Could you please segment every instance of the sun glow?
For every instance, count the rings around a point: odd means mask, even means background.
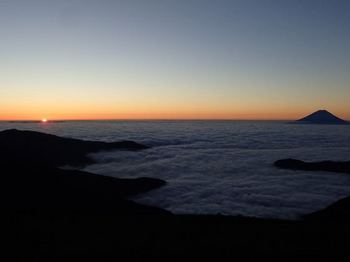
[[[44,118],[40,121],[43,123],[45,123],[49,121],[45,118]]]

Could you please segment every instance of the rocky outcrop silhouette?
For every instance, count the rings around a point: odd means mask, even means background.
[[[279,168],[295,170],[312,171],[324,171],[350,174],[350,161],[341,162],[339,161],[331,161],[309,162],[305,162],[300,160],[292,159],[283,159],[275,162],[274,165]]]
[[[334,115],[326,110],[319,110],[301,119],[297,120],[298,123],[321,124],[350,124],[350,123]]]

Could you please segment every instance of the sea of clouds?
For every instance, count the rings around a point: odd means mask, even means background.
[[[350,160],[350,126],[300,125],[285,122],[221,121],[112,121],[110,122],[77,122],[53,123],[49,125],[35,124],[15,124],[11,123],[12,127],[35,130],[78,138],[107,141],[130,140],[149,145],[151,149],[135,152],[122,151],[102,152],[91,155],[99,162],[84,169],[88,171],[116,177],[133,178],[141,176],[159,178],[167,181],[167,185],[156,190],[135,196],[131,198],[138,202],[164,208],[178,214],[211,214],[238,215],[274,218],[297,219],[302,215],[321,209],[339,199],[350,195],[350,175],[324,172],[309,172],[282,170],[274,167],[272,162],[284,158],[294,158],[311,161],[324,160]],[[0,130],[5,129],[9,124],[1,123]]]

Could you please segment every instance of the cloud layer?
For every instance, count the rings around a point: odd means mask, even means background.
[[[312,172],[292,171],[276,169],[272,164],[275,160],[289,157],[312,161],[325,159],[350,160],[350,131],[348,126],[292,125],[280,122],[237,122],[223,121],[219,122],[191,121],[161,121],[149,122],[120,121],[116,122],[76,122],[56,123],[49,127],[44,127],[34,124],[17,127],[48,132],[78,138],[111,141],[126,139],[151,145],[151,149],[138,152],[101,152],[92,156],[98,160],[98,164],[87,167],[86,170],[109,176],[132,178],[143,176],[165,179],[169,183],[162,188],[133,197],[138,202],[165,208],[175,213],[244,215],[251,216],[296,219],[301,215],[320,209],[341,198],[350,195],[350,175],[322,172]],[[0,129],[5,129],[9,124],[0,123]]]

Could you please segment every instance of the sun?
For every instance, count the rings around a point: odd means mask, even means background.
[[[40,121],[43,123],[45,123],[49,121],[45,118],[44,118]]]

